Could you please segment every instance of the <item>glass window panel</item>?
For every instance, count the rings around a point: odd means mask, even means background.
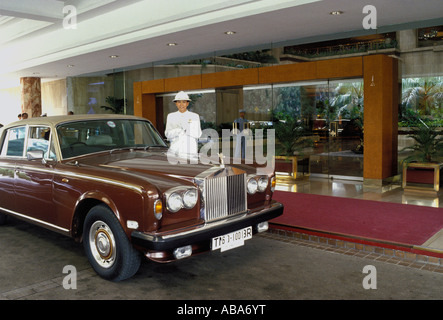
[[[64,124],[58,126],[57,131],[61,145],[61,151],[64,159],[85,154],[121,148],[130,148],[158,146],[165,146],[164,141],[153,127],[150,122],[146,121],[116,119],[114,120],[101,120],[81,121]]]
[[[50,128],[48,127],[30,127],[29,129],[29,133],[27,147],[27,151],[31,151],[42,150],[44,153],[44,158],[48,158],[51,157],[49,152],[49,148],[50,144],[49,145],[50,133]],[[54,156],[53,154],[52,157]]]
[[[7,143],[3,145],[2,155],[11,156],[16,156],[23,157],[25,139],[26,129],[26,127],[18,127],[16,128],[12,128],[8,130],[7,135]]]

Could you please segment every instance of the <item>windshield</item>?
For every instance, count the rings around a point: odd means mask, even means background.
[[[60,144],[63,159],[81,155],[108,150],[123,148],[143,148],[155,146],[167,147],[165,143],[150,122],[141,120],[119,119],[108,120],[105,119],[101,120],[94,120],[71,122],[57,126],[57,132]]]

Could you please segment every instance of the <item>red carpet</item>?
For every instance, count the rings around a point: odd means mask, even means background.
[[[335,233],[350,236],[410,245],[421,245],[431,237],[443,227],[443,208],[436,208],[376,201],[298,193],[275,191],[273,198],[286,206],[283,215],[269,222],[285,226],[311,229],[324,232]]]

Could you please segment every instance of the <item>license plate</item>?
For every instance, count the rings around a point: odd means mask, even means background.
[[[243,229],[232,232],[231,233],[215,237],[212,240],[212,250],[221,249],[221,252],[235,248],[244,245],[244,241],[252,238],[252,227],[248,227]]]

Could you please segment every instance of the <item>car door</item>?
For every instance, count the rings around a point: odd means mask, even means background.
[[[20,126],[7,129],[3,134],[1,143],[2,147],[0,154],[0,208],[6,211],[12,212],[16,212],[17,208],[16,205],[14,188],[15,180],[15,168],[17,160],[23,158],[26,132],[26,126]]]
[[[53,180],[54,170],[53,166],[55,154],[51,150],[51,131],[49,127],[45,126],[30,126],[28,130],[24,157],[20,158],[16,160],[15,175],[15,204],[17,212],[45,224],[56,224],[56,212],[53,200]]]

